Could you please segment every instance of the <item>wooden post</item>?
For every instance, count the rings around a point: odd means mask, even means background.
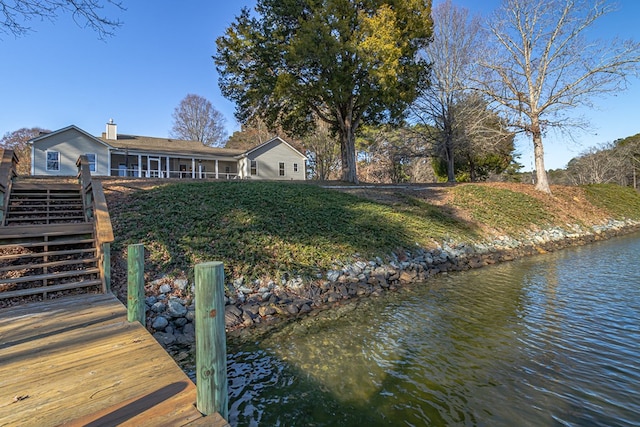
[[[145,316],[144,281],[144,248],[143,244],[128,245],[128,302],[127,306],[128,310],[128,322],[138,321],[144,326],[146,326]]]
[[[195,318],[196,344],[196,372],[197,394],[197,409],[205,415],[210,415],[216,412],[220,413],[224,419],[228,419],[228,403],[227,380],[225,317],[224,288],[224,270],[222,262],[210,262],[195,265],[195,283],[196,287],[195,296],[196,307]]]

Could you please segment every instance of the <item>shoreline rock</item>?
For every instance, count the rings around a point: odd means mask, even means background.
[[[499,236],[490,241],[473,243],[444,241],[436,248],[430,250],[418,247],[412,250],[399,250],[390,255],[386,261],[378,257],[372,260],[365,260],[355,253],[353,263],[336,262],[331,270],[325,272],[319,277],[306,281],[302,278],[285,273],[280,283],[272,281],[265,283],[259,280],[249,282],[237,277],[226,284],[225,309],[225,321],[228,333],[274,324],[282,320],[304,316],[319,310],[325,310],[357,298],[382,296],[385,292],[391,292],[409,284],[424,282],[436,274],[473,269],[529,256],[587,244],[640,230],[640,221],[628,220],[610,220],[605,223],[585,228],[576,224],[568,224],[565,228],[555,227],[527,233],[522,237]],[[185,349],[195,345],[195,318],[194,285],[183,278],[176,279],[160,278],[146,285],[147,327],[157,340],[175,357],[185,354]]]

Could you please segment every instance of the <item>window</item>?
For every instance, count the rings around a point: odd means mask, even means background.
[[[285,176],[285,164],[284,162],[280,162],[279,165],[279,176]]]
[[[251,160],[250,169],[250,174],[253,175],[257,175],[257,161],[255,160]]]
[[[60,156],[59,152],[55,151],[47,151],[46,154],[46,170],[49,171],[59,171],[60,169]]]
[[[294,172],[298,172],[298,165],[299,164],[295,163],[293,165],[293,170]]]
[[[85,154],[86,156],[89,164],[89,168],[91,172],[95,172],[96,170],[96,154],[94,153],[87,153]]]

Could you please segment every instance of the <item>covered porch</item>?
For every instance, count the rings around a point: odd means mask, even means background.
[[[233,158],[195,156],[165,155],[157,153],[147,153],[129,150],[112,150],[109,157],[110,162],[109,169],[109,176],[152,178],[172,178],[195,179],[225,179],[225,180],[242,178],[238,166],[238,161]]]

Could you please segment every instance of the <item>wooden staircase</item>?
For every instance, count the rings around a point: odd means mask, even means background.
[[[109,288],[110,243],[113,237],[100,182],[92,183],[87,164],[83,170],[82,157],[78,164],[80,172],[78,178],[21,178],[8,173],[11,178],[3,183],[2,179],[8,167],[6,163],[9,159],[5,150],[0,169],[0,190],[4,190],[0,199],[4,203],[0,215],[0,307],[51,298],[58,298],[68,294],[106,292]]]

